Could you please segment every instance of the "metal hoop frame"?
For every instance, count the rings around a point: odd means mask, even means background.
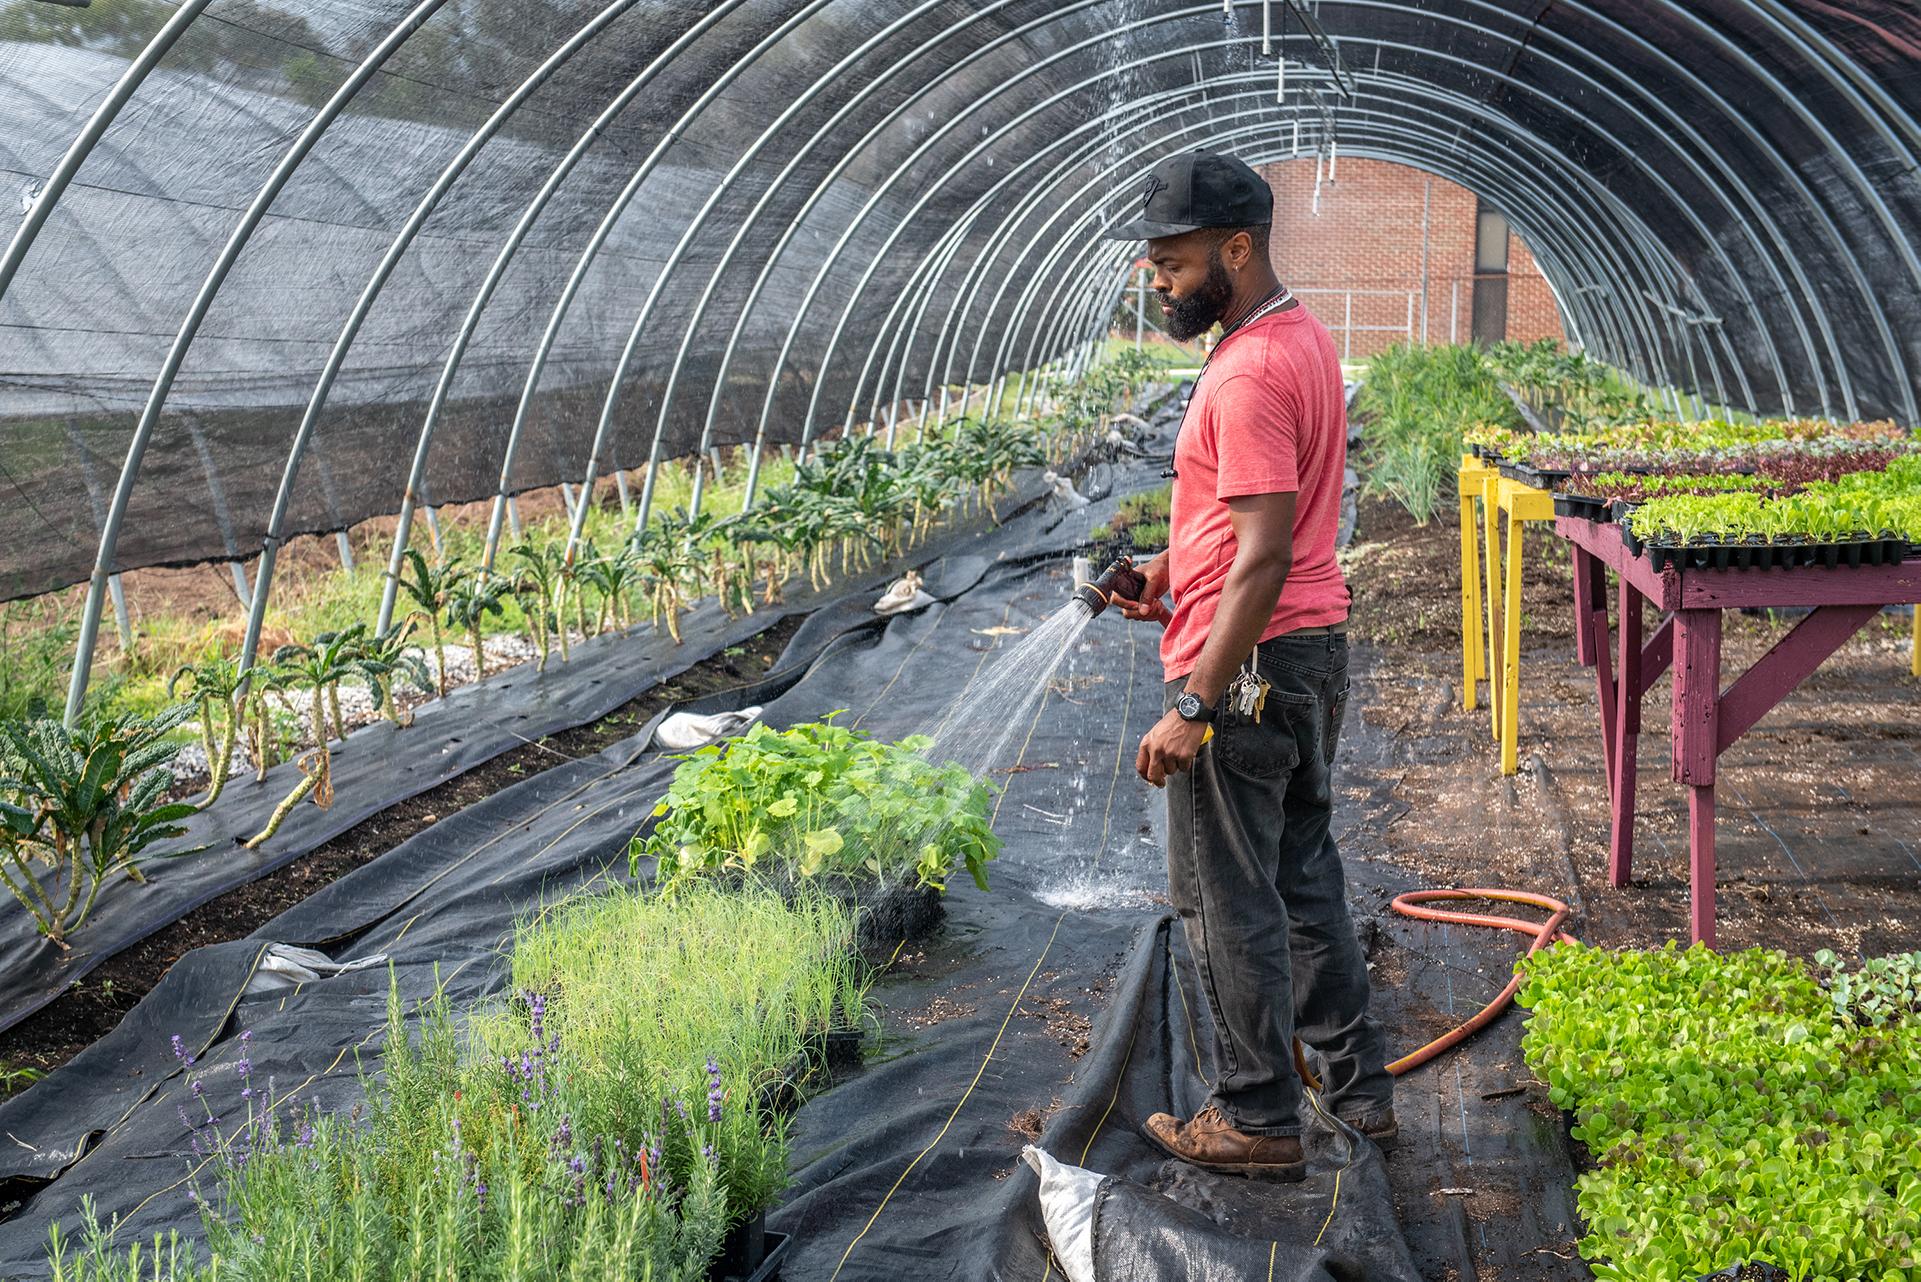
[[[1419,164],[1487,195],[1531,242],[1571,331],[1644,377],[1701,388],[1703,372],[1724,404],[1729,380],[1751,408],[1757,401],[1727,329],[1689,320],[1708,306],[1663,236],[1619,205],[1620,194],[1554,152],[1551,142],[1487,103],[1408,72],[1359,73],[1370,104],[1342,106],[1338,141],[1347,154]],[[1647,149],[1506,72],[1436,49],[1369,36],[1369,18],[1397,7],[1386,0],[1336,0],[1344,46],[1437,60],[1542,99],[1547,110],[1603,139],[1680,218],[1761,341],[1781,402],[1792,409],[1792,382],[1775,335],[1790,339],[1827,412],[1831,379],[1845,414],[1860,413],[1849,351],[1808,271],[1808,252],[1744,183],[1743,162],[1720,154],[1686,113],[1552,26],[1531,26],[1490,0],[1457,0],[1454,11],[1421,15],[1497,41],[1605,101],[1605,112],[1665,145]],[[1894,395],[1909,418],[1921,417],[1911,350],[1881,282],[1900,277],[1921,285],[1921,251],[1899,213],[1842,137],[1843,120],[1912,169],[1921,155],[1921,132],[1884,84],[1780,0],[1738,0],[1789,56],[1769,64],[1681,0],[1656,0],[1693,37],[1780,104],[1801,139],[1823,149],[1845,189],[1827,198],[1801,176],[1805,158],[1762,131],[1726,93],[1596,3],[1571,0],[1565,7],[1662,68],[1675,84],[1730,124],[1819,235],[1821,253],[1845,275],[1839,289],[1874,333],[1873,367],[1891,372]],[[1083,210],[1025,280],[988,360],[985,333],[1020,273],[1006,270],[990,298],[979,285],[1010,254],[1017,269],[1044,243],[1030,224],[1089,158],[1079,149],[1005,212],[996,195],[977,198],[923,249],[864,353],[842,425],[851,429],[873,373],[869,431],[877,430],[885,388],[890,443],[923,323],[943,290],[952,290],[926,362],[922,420],[938,376],[944,400],[957,375],[965,411],[979,375],[996,398],[1015,367],[1024,371],[1015,399],[1033,404],[1042,367],[1083,368],[1091,350],[1087,336],[1121,287],[1106,249],[1067,249],[1101,204]],[[421,0],[337,89],[283,156],[233,231],[190,305],[141,415],[105,515],[76,650],[66,715],[79,715],[120,532],[147,445],[201,320],[281,189],[356,93],[445,0]],[[321,372],[293,437],[263,541],[241,664],[253,660],[300,464],[347,354],[390,275],[435,207],[491,138],[573,54],[605,33],[635,0],[611,0],[525,78],[447,164],[368,279]],[[399,567],[439,417],[476,326],[534,222],[606,124],[630,105],[673,53],[686,52],[745,0],[726,0],[695,23],[611,102],[552,173],[502,244],[472,302],[434,391],[407,480],[379,623],[390,623]],[[0,298],[101,138],[209,2],[183,0],[117,80],[65,152],[0,256]],[[900,161],[819,264],[767,376],[744,503],[751,504],[781,378],[824,279],[838,268],[875,206],[960,119],[1004,100],[1035,71],[1031,67],[1003,81]],[[767,252],[749,296],[755,301],[824,192],[919,100],[973,61],[1103,1],[1071,0],[945,65],[841,154]],[[730,266],[804,157],[874,94],[961,29],[1020,0],[997,0],[935,34],[867,82],[791,156],[736,229],[720,263]],[[984,146],[977,143],[927,186],[894,225],[826,337],[799,436],[803,450],[814,434],[820,399],[855,306],[907,226]],[[638,170],[588,246],[536,355],[507,444],[487,547],[492,560],[522,421],[564,314],[612,227],[656,161]],[[652,300],[730,184],[835,77],[822,76],[779,115],[717,183],[655,284]],[[649,461],[657,462],[686,359],[714,294],[710,283],[689,318],[660,395]],[[1142,19],[1054,52],[1037,64],[1048,67],[1133,31],[1214,14],[1211,1]],[[614,371],[583,484],[589,495],[622,380],[646,328],[644,306]],[[737,319],[707,397],[700,446],[711,443],[745,317]],[[1763,274],[1771,299],[1764,313],[1722,237],[1731,234]],[[770,43],[833,1],[808,0],[722,78],[730,81]],[[1191,41],[1116,70],[1255,42],[1255,37]],[[917,24],[932,0],[875,32],[837,71]],[[1225,130],[1221,108],[1242,94],[1175,110],[1206,111],[1216,143],[1280,124]],[[1777,70],[1791,59],[1823,88],[1821,112]],[[1089,177],[1039,223],[1041,233],[1061,223],[1102,179]],[[1059,93],[988,132],[995,143],[1065,99]],[[1436,123],[1466,111],[1485,122],[1473,145]],[[1158,93],[1111,108],[1100,125],[1145,112]],[[1511,149],[1565,181],[1549,185],[1501,153]],[[1883,238],[1893,250],[1872,274],[1863,257]],[[1259,71],[1214,77],[1212,87],[1268,77]],[[656,468],[650,466],[636,528],[646,520]],[[1230,0],[1229,12],[1250,13],[1264,0]],[[971,324],[976,333],[963,366],[959,340]],[[587,508],[583,497],[569,533],[574,546]],[[1055,153],[1058,137],[1022,163]],[[1683,194],[1668,174],[1700,185]],[[712,103],[710,91],[682,122]]]

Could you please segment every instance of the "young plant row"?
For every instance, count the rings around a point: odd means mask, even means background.
[[[1921,455],[1907,455],[1879,471],[1853,473],[1832,481],[1819,481],[1784,492],[1745,490],[1708,494],[1672,494],[1652,496],[1629,510],[1624,519],[1633,537],[1647,544],[1675,547],[1722,544],[1843,543],[1895,540],[1921,545]]]
[[[1429,346],[1410,344],[1392,347],[1371,359],[1353,413],[1365,422],[1354,464],[1365,494],[1398,502],[1423,526],[1439,510],[1461,451],[1464,432],[1486,423],[1518,431],[1522,421],[1485,356],[1473,346]]]
[[[1581,352],[1567,352],[1557,340],[1545,339],[1528,344],[1504,340],[1486,348],[1485,359],[1498,378],[1516,391],[1556,431],[1580,431],[1616,423],[1646,420],[1650,407],[1647,391],[1620,371]]]
[[[694,888],[669,899],[630,888],[567,902],[523,924],[513,944],[511,996],[463,1013],[437,999],[412,1030],[397,995],[391,997],[379,1074],[363,1076],[365,1104],[325,1114],[254,1072],[244,1031],[234,1057],[219,1065],[198,1064],[175,1037],[180,1072],[172,1088],[190,1130],[180,1143],[200,1217],[199,1243],[176,1234],[144,1244],[117,1242],[88,1206],[79,1225],[54,1226],[48,1268],[54,1282],[317,1282],[449,1278],[470,1282],[541,1278],[705,1282],[732,1231],[770,1206],[787,1181],[786,1106],[824,1074],[824,1038],[864,1020],[869,976],[852,949],[852,923],[845,910],[826,902]]]
[[[731,614],[779,601],[786,585],[803,578],[814,589],[916,546],[948,519],[992,504],[1021,468],[1076,452],[1103,430],[1117,398],[1137,392],[1162,365],[1158,355],[1130,352],[1052,389],[1053,408],[1038,421],[972,417],[890,452],[864,434],[822,444],[749,512],[729,516],[668,514],[608,552],[586,541],[571,550],[558,533],[524,539],[494,567],[410,549],[398,585],[411,610],[384,633],[358,622],[280,646],[243,671],[234,653],[214,653],[178,668],[165,685],[172,704],[150,715],[93,708],[71,730],[36,705],[22,718],[0,722],[0,877],[43,935],[60,946],[84,923],[104,886],[117,874],[140,881],[139,860],[157,843],[182,836],[181,820],[218,800],[245,756],[259,780],[278,760],[295,759],[300,774],[248,847],[264,845],[302,802],[332,803],[331,747],[350,731],[341,688],[365,687],[369,706],[402,727],[411,720],[400,694],[445,695],[454,681],[448,639],[467,642],[475,681],[487,678],[487,639],[516,620],[542,670],[556,651],[566,662],[574,640],[633,626],[641,608],[678,643],[681,615],[709,595]],[[190,722],[197,731],[209,782],[197,808],[174,801],[181,732]]]
[[[1578,1204],[1587,1228],[1579,1248],[1601,1282],[1687,1282],[1742,1262],[1766,1262],[1798,1282],[1921,1279],[1921,1029],[1914,979],[1921,957],[1885,960],[1850,972],[1828,954],[1811,967],[1775,951],[1718,954],[1703,947],[1619,953],[1578,945],[1561,945],[1526,960],[1519,1001],[1531,1010],[1523,1045],[1525,1057],[1599,1165],[1577,1181]]]
[[[641,858],[653,857],[661,886],[671,889],[714,875],[761,879],[785,888],[816,878],[890,886],[903,883],[943,890],[952,874],[963,869],[983,891],[987,889],[986,866],[1001,848],[989,822],[990,787],[956,764],[935,764],[924,756],[932,741],[919,735],[888,745],[828,719],[779,731],[759,723],[743,735],[684,756],[667,794],[653,812],[657,822],[649,834],[634,841],[630,857],[636,872]]]
[[[1117,553],[1124,540],[1129,551],[1152,552],[1162,550],[1168,545],[1171,496],[1171,485],[1123,498],[1109,522],[1092,530],[1088,538],[1095,543],[1114,543]]]
[[[1872,469],[1915,447],[1913,434],[1887,421],[1838,425],[1811,420],[1768,420],[1755,422],[1704,421],[1700,422],[1642,421],[1577,432],[1546,434],[1519,432],[1500,426],[1478,426],[1463,439],[1482,457],[1530,470],[1557,481],[1564,476],[1577,477],[1577,487],[1589,477],[1610,472],[1698,475],[1769,471],[1782,481],[1828,479],[1847,471]]]

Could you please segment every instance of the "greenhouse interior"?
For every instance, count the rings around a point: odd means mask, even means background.
[[[109,1282],[468,1280],[1454,1282],[1921,1281],[1921,9],[1904,0],[0,0],[0,1112],[0,1278]]]

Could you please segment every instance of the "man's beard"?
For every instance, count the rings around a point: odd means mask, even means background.
[[[1207,278],[1193,294],[1184,299],[1177,299],[1165,293],[1161,294],[1162,303],[1172,308],[1166,318],[1167,334],[1176,341],[1187,341],[1205,332],[1222,319],[1233,299],[1234,286],[1217,249],[1210,257]]]

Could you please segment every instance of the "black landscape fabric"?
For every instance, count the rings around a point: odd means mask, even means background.
[[[1070,652],[992,770],[1003,853],[991,867],[992,893],[956,886],[944,930],[928,942],[906,944],[878,994],[882,1027],[861,1073],[804,1105],[794,1121],[794,1185],[769,1226],[793,1236],[787,1280],[1054,1277],[1032,1176],[1017,1155],[1031,1139],[1061,1159],[1123,1178],[1104,1197],[1138,1200],[1101,1241],[1116,1276],[1267,1277],[1262,1260],[1290,1279],[1439,1277],[1427,1264],[1448,1246],[1404,1241],[1380,1161],[1365,1145],[1347,1159],[1318,1142],[1310,1180],[1286,1187],[1208,1176],[1162,1160],[1137,1130],[1153,1110],[1190,1111],[1204,1096],[1204,1024],[1164,900],[1164,803],[1133,774],[1133,747],[1159,713],[1160,670],[1152,631],[1111,616],[1096,620]],[[104,1218],[124,1216],[124,1241],[196,1224],[187,1188],[196,1166],[179,1112],[189,1084],[167,1040],[177,1033],[201,1058],[195,1074],[217,1092],[250,1029],[254,1080],[330,1109],[358,1100],[357,1060],[373,1066],[391,983],[409,1004],[442,989],[457,1006],[500,997],[505,983],[504,949],[516,918],[625,872],[627,842],[665,789],[675,761],[648,748],[652,726],[591,758],[557,766],[451,816],[282,915],[248,940],[197,951],[177,965],[114,1033],[0,1111],[12,1158],[0,1162],[0,1277],[40,1277],[50,1223],[73,1223],[86,1196]],[[940,602],[916,614],[852,629],[824,614],[798,633],[775,673],[751,688],[692,701],[696,711],[764,702],[769,723],[786,725],[845,709],[842,720],[887,740],[931,728],[974,673],[1068,600],[1068,556],[1114,509],[1111,501],[1005,533],[997,551],[936,562],[927,578]],[[260,997],[242,995],[268,942],[318,947],[340,962],[382,957],[384,964]],[[1402,1178],[1431,1189],[1457,1181],[1448,1161],[1401,1154]],[[1512,1150],[1564,1191],[1565,1158],[1521,1143]],[[1158,484],[1157,463],[1146,459],[1117,476],[1116,493]],[[1416,1207],[1425,1237],[1451,1230]],[[1532,1277],[1580,1277],[1548,1263]],[[1428,1117],[1424,1084],[1410,1115]]]

